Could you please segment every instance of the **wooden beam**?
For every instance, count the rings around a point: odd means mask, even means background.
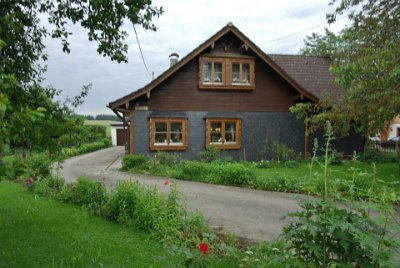
[[[306,113],[305,120],[305,132],[304,149],[304,159],[307,159],[308,153],[308,127],[309,129],[308,124],[308,119],[309,115],[307,111]]]
[[[133,125],[133,111],[131,111],[130,114],[130,122],[129,135],[130,133],[129,153],[132,154],[134,153],[134,147],[133,130],[134,130]]]

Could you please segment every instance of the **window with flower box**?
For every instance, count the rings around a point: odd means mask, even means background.
[[[150,118],[150,150],[187,150],[187,119],[183,118]]]
[[[252,90],[255,88],[254,75],[254,59],[250,58],[237,58],[207,57],[200,57],[199,74],[199,89],[212,89],[231,90]]]
[[[240,119],[233,118],[215,119],[208,118],[206,121],[206,146],[215,146],[220,149],[240,149],[240,132],[241,124]]]

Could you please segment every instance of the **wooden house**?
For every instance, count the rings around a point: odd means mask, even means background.
[[[256,160],[258,153],[264,142],[277,142],[286,144],[298,153],[306,154],[311,148],[305,123],[289,112],[289,108],[299,102],[316,102],[325,94],[338,95],[340,90],[333,82],[333,77],[329,72],[329,60],[321,57],[309,57],[297,55],[267,55],[231,23],[229,23],[179,61],[176,54],[172,54],[172,63],[169,69],[145,86],[121,98],[109,103],[108,107],[123,119],[129,130],[129,144],[128,149],[130,153],[147,155],[157,151],[180,151],[185,158],[193,159],[197,157],[197,153],[208,146],[216,146],[236,159]],[[362,139],[353,135],[337,141],[335,145],[339,151],[351,154],[353,150],[362,150]]]

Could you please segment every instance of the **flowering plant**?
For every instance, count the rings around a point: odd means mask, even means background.
[[[209,249],[207,244],[205,243],[202,243],[198,244],[198,246],[199,250],[203,252],[203,254],[207,254],[207,253]]]

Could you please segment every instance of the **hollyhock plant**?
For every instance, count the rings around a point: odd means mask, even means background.
[[[202,243],[198,244],[198,246],[199,250],[203,252],[203,254],[207,254],[207,253],[209,249],[207,244],[205,243]]]

